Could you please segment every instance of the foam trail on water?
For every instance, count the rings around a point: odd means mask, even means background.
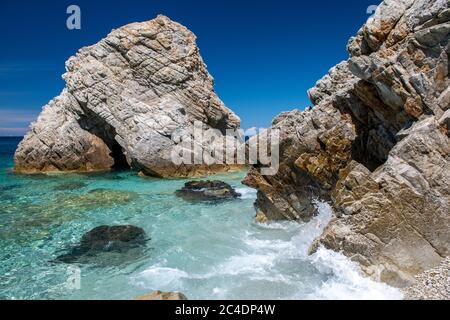
[[[241,194],[240,198],[243,199],[256,199],[257,195],[257,190],[251,188],[245,187],[240,187],[242,188],[237,188],[235,189],[237,193]]]
[[[330,273],[331,277],[306,298],[311,299],[342,300],[350,299],[355,300],[399,300],[404,297],[400,291],[385,284],[373,281],[370,278],[364,277],[359,267],[353,262],[342,254],[321,248],[310,258],[315,267],[323,273]]]
[[[256,201],[256,195],[257,191],[255,189],[243,187],[241,188],[237,188],[234,190],[241,195],[240,198],[243,199],[255,199]]]
[[[393,300],[402,299],[403,295],[400,291],[385,284],[374,281],[364,275],[358,265],[342,254],[320,247],[316,253],[306,258],[323,274],[328,274],[331,276],[325,282],[312,293],[306,296],[307,299],[344,300],[348,299],[357,300]],[[332,216],[332,209],[327,203],[316,203],[319,210],[319,215],[312,223],[317,223],[320,230],[314,238],[318,237],[329,222]],[[314,240],[307,235],[309,245]]]
[[[345,299],[402,299],[399,291],[384,284],[375,282],[364,276],[356,264],[341,254],[321,248],[312,256],[307,255],[310,245],[323,231],[333,216],[332,208],[324,202],[316,202],[319,214],[308,223],[286,222],[275,222],[264,224],[255,224],[242,230],[231,239],[227,246],[232,246],[232,250],[225,256],[219,256],[205,264],[198,256],[192,256],[186,251],[178,252],[182,259],[193,260],[202,265],[207,264],[207,268],[201,272],[195,268],[190,268],[182,264],[175,265],[164,262],[155,265],[142,272],[134,281],[149,289],[184,292],[191,299]],[[206,249],[205,257],[218,252],[210,252]],[[237,191],[249,197],[244,191],[248,188]]]
[[[189,274],[179,269],[173,268],[154,266],[142,272],[138,276],[139,279],[144,279],[144,282],[136,281],[143,285],[152,288],[161,288],[161,290],[164,290],[176,287],[180,287],[182,282],[183,278],[188,278]]]

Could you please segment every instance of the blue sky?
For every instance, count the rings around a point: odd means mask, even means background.
[[[275,115],[296,108],[303,109],[310,105],[306,91],[334,65],[349,57],[345,49],[347,41],[369,17],[367,10],[369,6],[378,4],[381,0],[331,0],[311,1],[289,0],[145,0],[110,1],[58,0],[24,1],[1,0],[0,5],[0,29],[2,33],[0,56],[0,135],[22,135],[46,103],[59,94],[64,86],[61,76],[64,72],[64,62],[80,48],[97,42],[113,29],[132,22],[149,20],[161,13],[185,25],[197,35],[199,48],[210,72],[216,80],[216,90],[223,101],[241,117],[243,128],[268,126]],[[81,30],[67,30],[66,25],[66,9],[71,3],[81,7]]]

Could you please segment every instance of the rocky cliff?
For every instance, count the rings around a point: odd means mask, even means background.
[[[280,156],[280,171],[274,176],[263,176],[258,167],[252,168],[244,183],[258,190],[257,210],[259,220],[275,219],[308,220],[316,213],[312,202],[316,199],[328,201],[334,206],[336,216],[312,247],[311,253],[320,245],[344,254],[360,264],[363,270],[372,277],[399,287],[412,284],[415,275],[440,264],[450,253],[450,65],[450,0],[386,0],[378,8],[375,14],[348,44],[350,59],[333,68],[309,93],[313,107],[303,112],[294,111],[281,114],[273,121],[273,129],[281,129]]]
[[[213,82],[199,53],[195,35],[184,27],[162,15],[151,21],[127,25],[112,32],[97,44],[82,49],[65,63],[67,72],[63,76],[66,86],[62,93],[47,105],[18,148],[15,155],[15,172],[84,171],[106,170],[120,166],[131,167],[149,175],[162,176],[187,176],[231,169],[225,165],[174,165],[170,155],[179,141],[173,137],[185,137],[191,135],[194,122],[202,122],[204,130],[212,128],[222,131],[238,128],[240,124],[239,118],[223,104],[214,91]]]

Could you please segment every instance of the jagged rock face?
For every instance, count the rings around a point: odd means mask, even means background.
[[[255,166],[244,182],[258,190],[257,215],[272,219],[285,218],[307,220],[316,212],[310,201],[317,199],[330,201],[335,208],[336,216],[312,247],[312,252],[320,245],[343,253],[359,263],[365,272],[377,279],[396,286],[406,286],[415,280],[413,276],[439,264],[450,252],[450,80],[449,76],[450,36],[450,0],[397,0],[382,2],[376,13],[349,43],[350,59],[335,67],[308,92],[315,107],[304,112],[294,111],[280,115],[274,122],[273,127],[281,130],[280,170],[276,176],[263,177]]]
[[[82,49],[66,63],[67,72],[63,77],[66,82],[66,87],[61,94],[47,105],[17,150],[15,157],[16,172],[68,171],[90,171],[110,169],[115,166],[130,166],[150,175],[161,176],[186,176],[228,169],[228,166],[174,165],[170,155],[177,142],[172,137],[189,135],[193,123],[198,121],[204,124],[204,129],[214,128],[222,131],[238,128],[240,124],[239,118],[223,104],[214,91],[213,82],[199,53],[194,34],[184,27],[162,15],[151,21],[131,24],[115,30],[97,44]]]

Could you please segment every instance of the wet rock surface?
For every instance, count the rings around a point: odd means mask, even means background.
[[[224,182],[220,181],[193,181],[186,183],[184,187],[176,192],[176,195],[188,201],[218,201],[231,200],[240,197],[240,194],[235,191],[230,185]]]

